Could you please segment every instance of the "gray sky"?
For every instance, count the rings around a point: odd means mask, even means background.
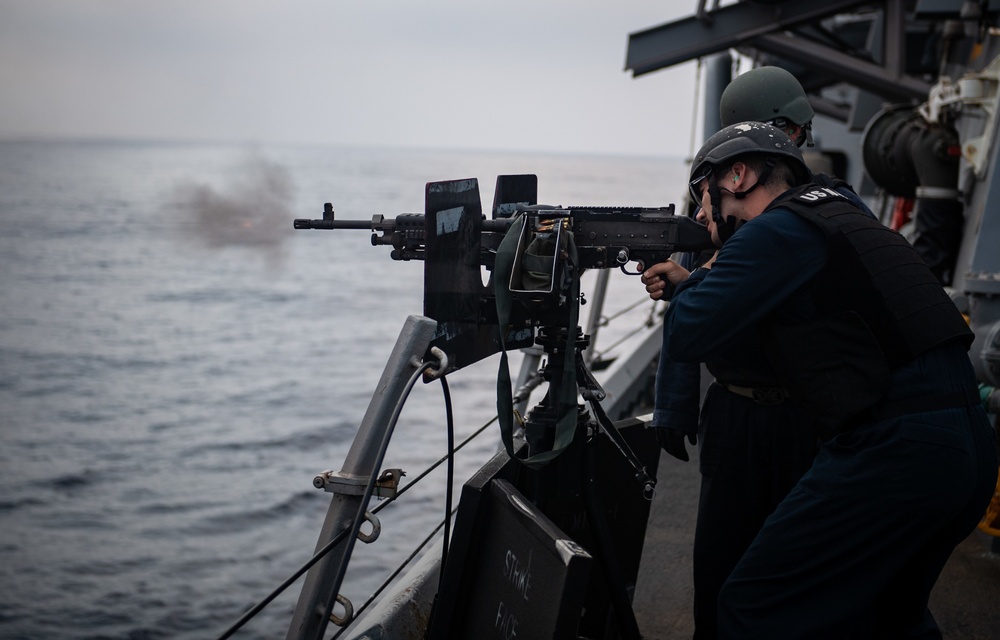
[[[467,0],[0,0],[0,138],[51,136],[216,140],[666,155],[684,155],[689,151],[695,95],[695,62],[635,79],[623,70],[628,34],[692,13],[697,0],[511,0],[487,2]]]

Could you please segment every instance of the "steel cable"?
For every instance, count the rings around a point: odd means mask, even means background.
[[[354,528],[344,528],[288,578],[242,616],[229,628],[219,636],[217,640],[226,640],[252,619],[328,553],[345,539]],[[453,460],[453,455],[479,436],[498,419],[494,416],[465,439],[456,447],[431,465],[403,487],[398,490],[395,496],[388,498],[371,509],[371,513],[377,513],[390,504],[444,463]],[[404,393],[396,405],[387,435],[391,435],[395,423],[413,385],[409,382]],[[453,429],[450,394],[445,383],[446,408],[450,425],[449,430],[453,433]],[[415,383],[424,370],[430,368],[434,363],[426,363],[411,376],[411,382]],[[384,450],[375,468],[375,472],[372,477],[376,478],[384,455]],[[395,577],[410,559],[407,559],[392,575],[389,581]],[[432,537],[445,523],[443,522],[431,533]],[[447,507],[451,514],[451,498],[449,494]],[[453,436],[449,440],[449,446],[453,441]],[[427,543],[423,543],[416,551],[423,547]],[[363,520],[364,509],[360,513]],[[451,522],[449,517],[445,522]],[[449,479],[449,493],[451,481]],[[446,379],[442,378],[443,385]]]

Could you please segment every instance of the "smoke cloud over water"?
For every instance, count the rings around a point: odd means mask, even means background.
[[[192,181],[181,183],[175,188],[173,200],[184,219],[185,238],[196,242],[204,248],[215,249],[230,247],[244,247],[259,252],[273,265],[284,256],[285,243],[292,233],[294,183],[288,170],[256,154],[250,154],[240,165],[230,184],[221,190],[209,185]]]

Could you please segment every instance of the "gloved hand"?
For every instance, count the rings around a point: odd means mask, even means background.
[[[655,429],[658,442],[665,452],[682,461],[689,461],[689,457],[684,440],[685,436],[684,432],[678,429],[661,427]],[[691,445],[697,445],[697,434],[692,432],[686,436]]]

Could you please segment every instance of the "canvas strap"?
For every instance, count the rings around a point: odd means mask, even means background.
[[[494,270],[494,284],[501,348],[499,369],[497,379],[497,408],[502,440],[509,455],[532,467],[538,468],[556,457],[571,444],[576,431],[577,421],[577,402],[578,392],[575,371],[575,349],[572,345],[578,324],[579,312],[579,275],[577,271],[578,260],[577,251],[572,232],[567,230],[563,232],[566,242],[564,248],[554,247],[556,251],[565,250],[567,257],[564,273],[569,282],[566,304],[568,309],[566,324],[569,346],[553,357],[561,357],[563,370],[558,389],[549,389],[550,397],[556,402],[557,412],[556,432],[552,449],[548,451],[531,452],[524,458],[516,457],[513,446],[513,428],[514,416],[512,386],[506,347],[506,337],[510,329],[511,308],[514,302],[510,287],[510,279],[513,271],[519,239],[527,217],[522,213],[512,224],[498,247]]]

